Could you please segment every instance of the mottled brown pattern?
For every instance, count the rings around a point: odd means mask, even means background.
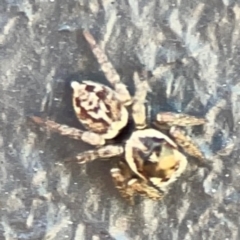
[[[84,127],[87,129],[94,131],[94,132],[102,134],[107,132],[110,125],[107,122],[102,119],[92,119],[88,111],[87,111],[83,108],[80,107],[80,114],[77,115],[78,118],[82,120],[80,121],[86,120],[82,123],[84,123]]]
[[[109,112],[108,114],[110,118],[114,120],[115,121],[120,120],[121,114],[121,104],[120,102],[115,100],[116,99],[106,99],[105,102],[107,109],[108,107]]]
[[[129,116],[122,116],[123,114],[122,110],[124,107],[123,105],[116,96],[116,93],[111,89],[106,86],[89,81],[83,81],[83,83],[74,82],[73,87],[74,92],[73,95],[73,103],[75,112],[78,119],[83,125],[86,129],[90,130],[99,134],[106,134],[114,129],[115,122],[128,121],[124,119]],[[116,136],[120,130],[119,128],[116,128],[115,135]]]

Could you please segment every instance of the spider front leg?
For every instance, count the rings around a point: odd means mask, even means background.
[[[101,67],[101,69],[105,75],[110,84],[114,87],[115,91],[119,94],[120,101],[126,106],[131,104],[132,103],[132,99],[128,90],[127,89],[126,85],[121,82],[119,74],[117,72],[113,66],[108,59],[107,55],[104,52],[96,42],[94,38],[89,31],[85,30],[84,29],[83,34],[86,40],[90,46],[92,51]]]
[[[203,118],[199,118],[186,114],[178,113],[166,112],[162,112],[157,114],[156,120],[156,124],[161,130],[161,128],[165,128],[169,129],[170,127],[170,133],[174,138],[176,143],[184,149],[184,151],[190,155],[195,157],[202,161],[204,160],[204,156],[203,155],[196,145],[192,142],[191,138],[185,135],[183,131],[179,128],[176,126],[184,127],[201,125],[205,123],[207,121]]]
[[[170,130],[170,134],[174,137],[176,143],[183,148],[184,151],[190,155],[193,156],[202,161],[205,159],[202,153],[199,149],[192,141],[190,137],[186,136],[182,130],[176,127],[172,127]]]
[[[168,127],[175,126],[179,126],[184,127],[193,126],[202,125],[207,121],[203,118],[198,118],[187,114],[179,113],[165,112],[161,112],[157,114],[156,119],[157,122],[156,122],[161,128],[161,125],[167,125]]]
[[[143,195],[145,197],[149,198],[153,200],[160,200],[163,196],[157,189],[148,185],[146,181],[145,183],[144,180],[133,177],[132,173],[130,169],[126,163],[121,162],[119,166],[119,168],[115,168],[111,169],[111,173],[115,186],[118,190],[123,198],[127,199],[132,205],[134,202],[134,196],[137,194]]]
[[[128,201],[129,201],[130,204],[133,204],[134,202],[134,191],[133,193],[132,189],[128,188],[127,183],[127,181],[126,176],[124,176],[119,168],[114,168],[112,169],[111,170],[111,175],[115,186],[118,191],[119,191],[120,195]]]
[[[59,133],[60,135],[67,136],[73,139],[77,140],[81,140],[91,145],[97,146],[106,144],[105,143],[105,139],[100,135],[96,133],[88,131],[83,131],[79,129],[67,126],[67,125],[60,124],[54,121],[40,118],[40,117],[35,116],[31,116],[30,118],[32,121],[48,130],[48,131],[55,132]]]
[[[132,191],[141,195],[145,197],[149,198],[153,200],[159,200],[163,198],[163,194],[159,192],[156,188],[150,186],[145,182],[144,182],[141,180],[134,178],[128,182],[128,188],[132,189]]]

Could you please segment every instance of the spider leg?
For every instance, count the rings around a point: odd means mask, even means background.
[[[183,126],[181,127],[192,126],[201,125],[205,123],[207,121],[203,118],[199,118],[186,114],[179,113],[165,112],[161,112],[157,114],[156,118],[157,124],[164,125],[169,127],[174,126]]]
[[[133,192],[137,193],[153,200],[159,200],[163,198],[163,194],[160,192],[155,188],[150,186],[146,183],[141,180],[134,178],[128,182],[128,188],[132,189]]]
[[[174,137],[176,143],[184,149],[184,151],[190,155],[195,157],[202,161],[205,159],[203,155],[196,145],[192,142],[191,138],[187,136],[183,133],[183,131],[176,127],[172,127],[170,130],[170,134]]]
[[[136,89],[135,95],[133,100],[132,111],[133,120],[134,120],[136,128],[138,129],[142,129],[146,127],[147,123],[146,118],[147,118],[146,109],[145,103],[148,91],[150,91],[150,89],[148,85],[147,81],[145,78],[142,82],[139,75],[137,72],[135,72],[133,78]]]
[[[185,135],[182,130],[177,127],[178,126],[183,127],[201,125],[205,123],[207,121],[203,118],[199,118],[186,114],[178,113],[166,112],[162,112],[157,114],[156,121],[156,125],[160,128],[165,129],[165,128],[169,129],[170,127],[170,134],[175,138],[175,142],[184,149],[186,153],[197,158],[202,161],[204,160],[204,156],[203,155],[196,145],[192,142],[191,138]]]
[[[67,162],[76,162],[80,164],[87,163],[93,161],[97,159],[105,160],[109,160],[109,158],[122,155],[124,151],[123,147],[116,145],[108,145],[100,148],[83,152],[74,157],[74,160],[67,160]]]
[[[142,196],[147,197],[153,200],[157,200],[161,199],[163,195],[155,188],[150,186],[145,182],[144,181],[134,177],[133,176],[127,164],[121,162],[120,168],[115,168],[111,169],[111,173],[115,186],[118,190],[123,198],[127,199],[132,205],[134,202],[134,196],[137,194],[144,195]]]
[[[111,170],[111,174],[114,184],[116,188],[119,192],[121,196],[127,200],[130,204],[134,204],[134,191],[130,188],[128,188],[127,183],[127,179],[124,175],[119,168],[114,168],[112,169]]]
[[[132,101],[129,91],[127,89],[126,85],[121,82],[119,74],[117,72],[113,66],[108,59],[108,58],[104,52],[96,42],[94,38],[89,31],[85,30],[84,29],[83,34],[86,40],[90,46],[92,50],[92,51],[101,67],[101,69],[105,75],[110,84],[114,87],[115,91],[119,94],[120,101],[125,105],[129,105],[133,102]]]
[[[50,131],[59,133],[61,135],[67,136],[73,139],[77,140],[81,140],[91,145],[101,145],[105,144],[105,140],[101,135],[88,131],[83,131],[76,128],[70,127],[69,126],[57,123],[55,121],[47,120],[46,118],[46,120],[36,116],[30,116],[31,120],[37,124],[44,127],[45,128]]]

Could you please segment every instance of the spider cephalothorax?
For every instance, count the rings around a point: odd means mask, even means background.
[[[174,182],[185,170],[187,163],[186,157],[179,150],[179,146],[183,148],[189,155],[192,155],[202,160],[203,156],[196,146],[192,143],[190,138],[186,137],[181,130],[176,126],[191,126],[204,124],[205,120],[184,114],[178,114],[167,112],[158,113],[155,122],[156,128],[160,128],[169,129],[168,133],[172,136],[174,140],[162,133],[160,130],[149,127],[146,119],[145,101],[148,90],[147,79],[141,79],[136,71],[133,77],[136,89],[135,95],[131,97],[125,85],[121,82],[118,74],[110,62],[105,54],[96,43],[94,38],[87,30],[82,33],[90,46],[100,65],[102,70],[113,89],[101,84],[90,81],[84,81],[80,83],[73,81],[71,85],[73,92],[72,98],[73,106],[76,116],[87,131],[84,131],[64,125],[62,125],[50,120],[44,120],[38,117],[31,117],[35,122],[61,134],[79,140],[98,146],[99,148],[81,153],[76,156],[76,161],[80,163],[84,163],[98,159],[103,159],[119,156],[120,160],[117,168],[112,168],[111,173],[116,187],[123,196],[131,200],[135,194],[141,194],[153,199],[160,199],[170,183]],[[111,145],[106,145],[106,140],[113,139],[117,136],[128,123],[130,118],[134,121],[135,128],[129,138],[121,144]]]

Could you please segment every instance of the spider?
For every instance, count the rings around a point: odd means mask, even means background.
[[[121,82],[120,77],[104,52],[96,42],[94,38],[89,31],[84,30],[83,35],[90,47],[112,88],[102,84],[91,81],[84,81],[80,83],[76,81],[71,81],[71,87],[73,91],[72,98],[72,103],[76,116],[86,130],[85,131],[65,125],[59,124],[51,120],[45,119],[35,116],[30,117],[34,122],[50,130],[77,140],[81,140],[98,148],[78,154],[75,158],[77,163],[86,163],[98,159],[110,159],[115,156],[119,156],[118,168],[111,168],[111,175],[116,188],[117,188],[122,196],[132,202],[135,195],[139,194],[154,200],[158,200],[162,198],[167,190],[169,185],[175,181],[184,171],[187,165],[187,158],[179,151],[179,147],[185,150],[187,154],[191,155],[203,160],[204,158],[200,150],[193,143],[190,138],[185,135],[180,127],[199,125],[205,124],[205,119],[184,114],[168,112],[161,112],[157,114],[154,127],[148,126],[145,101],[149,89],[146,78],[144,78],[135,72],[133,78],[135,85],[135,95],[131,96],[127,89],[126,85]],[[128,124],[130,119],[134,122],[134,129],[126,141],[119,144],[106,144],[111,140],[116,138]],[[162,129],[167,130],[167,135],[162,132]]]

